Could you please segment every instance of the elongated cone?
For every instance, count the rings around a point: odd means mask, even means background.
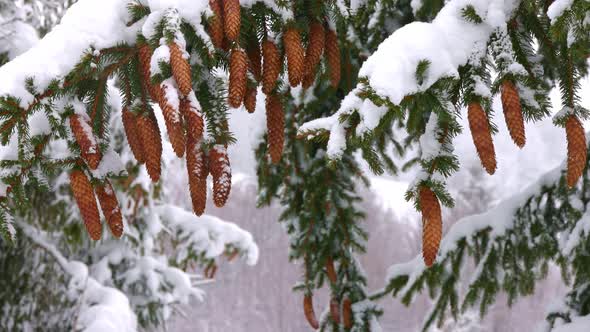
[[[284,142],[285,118],[281,99],[273,94],[267,96],[266,103],[267,124],[268,138],[268,149],[272,162],[276,164],[280,162],[283,152]]]
[[[294,28],[288,28],[284,33],[283,40],[287,62],[287,66],[290,86],[294,87],[300,84],[303,78],[304,64],[304,52],[299,31]]]
[[[249,69],[258,83],[262,80],[262,56],[260,46],[257,38],[250,38],[247,47],[247,53],[249,61]]]
[[[262,89],[265,94],[270,94],[275,87],[281,70],[281,55],[279,50],[273,41],[267,39],[263,43],[262,47],[263,55],[263,78],[262,76],[263,87]]]
[[[218,144],[213,147],[209,152],[209,169],[213,179],[213,198],[214,202],[217,207],[223,207],[227,201],[231,191],[231,178],[232,176],[230,163],[226,147]]]
[[[142,79],[142,85],[145,91],[149,93],[151,99],[155,102],[160,102],[160,90],[159,86],[152,84],[151,79],[151,61],[153,52],[151,48],[148,44],[142,43],[144,44],[139,45],[138,48],[139,68]]]
[[[524,147],[526,141],[523,116],[520,101],[519,94],[514,84],[511,81],[507,80],[502,83],[501,90],[501,95],[503,110],[507,127],[511,137],[517,146],[521,148]]]
[[[162,90],[161,107],[170,142],[176,155],[180,158],[184,155],[186,144],[186,139],[184,133],[182,119],[179,108],[177,109],[169,102],[169,98],[178,100],[178,92],[172,85],[162,84]],[[179,103],[176,107],[180,108]]]
[[[137,122],[137,116],[133,113],[125,106],[122,111],[122,120],[127,140],[134,156],[138,163],[143,164],[145,161],[142,143],[138,133]]]
[[[303,305],[304,309],[304,314],[308,322],[313,329],[317,329],[319,328],[319,324],[317,320],[313,306],[313,299],[311,295],[305,295],[304,297],[304,301]]]
[[[208,28],[208,32],[215,48],[222,48],[223,44],[224,36],[224,26],[223,21],[222,10],[220,0],[209,0],[209,4],[212,11],[213,15],[210,19]]]
[[[236,41],[238,38],[240,33],[241,17],[239,0],[223,0],[224,29],[226,38],[230,41]]]
[[[149,175],[153,182],[158,182],[161,174],[161,167],[162,145],[161,136],[156,119],[152,116],[139,116],[137,119],[139,136],[143,143],[146,169],[147,169]]]
[[[244,104],[246,108],[246,110],[250,113],[254,113],[256,107],[256,103],[257,91],[256,87],[249,86],[246,91],[246,93],[244,97]]]
[[[337,283],[337,275],[336,270],[334,264],[334,262],[332,258],[328,258],[328,259],[326,262],[326,273],[328,277],[328,278],[333,284]]]
[[[309,43],[306,50],[303,83],[303,87],[307,89],[312,85],[316,75],[317,69],[324,51],[325,43],[325,33],[323,25],[319,22],[315,21],[310,25],[309,39]]]
[[[487,116],[480,104],[475,102],[468,105],[468,119],[473,141],[477,151],[478,155],[483,166],[489,174],[494,174],[496,169],[496,158],[494,146]]]
[[[579,120],[575,115],[570,115],[566,122],[566,132],[568,152],[567,171],[567,183],[570,188],[575,186],[579,179],[582,175],[586,165],[587,157],[587,148],[585,134],[583,126]]]
[[[172,43],[169,45],[170,51],[170,63],[172,71],[173,76],[178,85],[178,89],[183,96],[187,96],[192,90],[192,85],[191,68],[189,63],[185,56],[188,56],[180,47],[177,43]]]
[[[342,320],[345,328],[349,329],[352,327],[353,323],[352,302],[349,298],[345,298],[343,301],[342,306]]]
[[[207,177],[209,173],[207,157],[202,149],[200,141],[191,136],[187,140],[187,153],[186,157],[189,186],[193,208],[194,213],[200,217],[204,212],[206,207],[207,191]]]
[[[123,223],[122,216],[117,197],[115,192],[109,180],[105,180],[104,185],[100,185],[96,186],[95,191],[97,196],[104,216],[110,229],[112,234],[117,238],[121,238],[123,231]]]
[[[340,324],[340,304],[337,299],[333,298],[330,301],[330,314],[332,319],[336,324]]]
[[[198,141],[202,138],[204,130],[204,121],[201,112],[191,103],[190,99],[184,99],[180,101],[180,111],[185,120],[187,131],[187,141],[192,138],[194,141]]]
[[[327,29],[325,39],[325,56],[330,76],[330,80],[332,87],[337,88],[339,85],[341,77],[341,57],[337,34],[334,30]]]
[[[240,49],[233,49],[231,53],[230,66],[229,91],[228,96],[228,102],[231,107],[236,108],[240,107],[246,93],[248,61],[246,53]]]
[[[86,229],[91,239],[98,240],[101,238],[102,230],[98,208],[92,185],[86,175],[81,170],[74,170],[70,175],[70,183],[73,194],[81,213],[82,218],[85,224]]]
[[[422,241],[424,262],[429,268],[434,262],[439,248],[442,235],[442,221],[441,208],[438,199],[432,190],[425,186],[420,187],[419,198],[422,212],[423,230],[423,237]]]
[[[82,158],[85,160],[90,169],[95,170],[100,163],[102,156],[100,148],[94,135],[91,126],[83,116],[79,114],[72,114],[69,118],[71,130],[80,148]]]

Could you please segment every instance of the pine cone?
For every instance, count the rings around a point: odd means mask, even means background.
[[[152,84],[151,79],[151,61],[153,52],[150,46],[144,43],[138,46],[139,69],[142,80],[142,85],[145,91],[149,93],[151,99],[156,102],[160,102],[160,91],[159,86]]]
[[[325,33],[323,25],[317,21],[310,24],[309,41],[305,56],[305,63],[303,83],[303,88],[307,89],[312,85],[316,75],[317,69],[324,51],[325,41]]]
[[[511,81],[507,80],[502,83],[501,94],[502,103],[505,119],[510,135],[517,146],[521,148],[524,147],[526,141],[524,123],[519,95],[519,94],[514,84]]]
[[[289,82],[292,87],[295,87],[301,83],[303,77],[304,63],[304,51],[302,46],[300,34],[298,30],[294,28],[289,28],[284,32],[283,39],[284,46],[287,59]]]
[[[182,120],[179,110],[174,108],[168,101],[169,97],[176,99],[178,99],[177,91],[171,86],[162,83],[162,110],[170,142],[177,156],[180,158],[184,155],[186,144]],[[174,96],[168,95],[170,94],[177,94]]]
[[[139,116],[137,120],[139,136],[143,143],[146,168],[153,182],[158,182],[161,174],[162,141],[158,125],[156,120],[153,116]]]
[[[313,299],[311,295],[305,295],[304,298],[304,304],[303,302],[305,316],[308,322],[313,329],[317,329],[319,328],[319,324],[317,320],[313,306]]]
[[[325,39],[325,55],[328,68],[330,76],[330,80],[332,87],[336,88],[339,86],[341,75],[341,58],[340,51],[337,34],[334,30],[327,29]]]
[[[145,162],[143,148],[141,140],[139,136],[137,125],[137,118],[135,114],[130,111],[127,107],[124,107],[122,111],[122,120],[127,140],[133,154],[138,163],[142,164]]]
[[[434,263],[439,247],[442,235],[442,223],[441,208],[438,199],[432,190],[425,186],[421,186],[419,194],[420,204],[422,212],[423,230],[423,256],[426,266],[430,267]]]
[[[240,107],[246,93],[247,79],[247,74],[248,62],[246,53],[240,49],[233,49],[231,53],[230,66],[229,91],[228,98],[228,102],[231,107],[236,108]]]
[[[110,229],[112,234],[117,238],[121,238],[123,231],[123,223],[122,216],[117,197],[115,192],[109,180],[105,180],[104,185],[96,186],[95,191],[97,196],[104,216]]]
[[[330,313],[331,317],[335,324],[340,324],[340,304],[336,298],[332,298],[330,301],[330,307],[329,305]]]
[[[96,241],[101,238],[102,229],[96,198],[91,184],[85,173],[79,170],[74,170],[70,175],[70,183],[73,194],[80,211],[88,233],[91,238]]]
[[[342,318],[343,324],[346,329],[348,329],[352,328],[353,324],[352,302],[349,298],[348,298],[343,299],[342,308]]]
[[[195,140],[193,137],[189,136],[187,143],[187,154],[186,158],[189,186],[193,208],[193,210],[197,216],[201,216],[204,212],[206,207],[207,191],[207,178],[209,171],[207,157],[201,147],[200,140]]]
[[[275,87],[278,78],[280,74],[281,68],[281,55],[279,50],[275,44],[270,40],[266,39],[263,43],[262,47],[263,55],[263,76],[262,80],[263,84],[263,88],[262,89],[265,94],[270,94]]]
[[[257,82],[260,82],[262,78],[262,57],[260,47],[258,40],[254,37],[249,40],[247,47],[247,53],[249,61],[249,69],[252,74]]]
[[[69,117],[70,123],[70,128],[80,148],[82,158],[85,160],[90,169],[95,170],[100,163],[102,156],[99,146],[95,137],[91,126],[83,116],[79,114],[73,114]]]
[[[244,104],[246,108],[246,109],[249,113],[253,113],[255,112],[256,104],[257,91],[256,87],[253,87],[249,86],[246,91],[246,93],[244,99]]]
[[[487,116],[479,103],[470,103],[468,106],[468,116],[469,124],[474,144],[481,162],[483,166],[489,174],[494,174],[496,167],[496,160],[495,151]]]
[[[221,7],[220,0],[209,0],[209,4],[213,14],[209,22],[208,31],[211,38],[213,44],[215,48],[223,48],[224,32],[224,27],[223,22],[222,11]]]
[[[570,115],[567,120],[566,125],[566,132],[568,152],[567,169],[567,183],[570,188],[575,186],[578,180],[582,175],[586,165],[587,157],[587,148],[584,128],[582,124],[575,115]]]
[[[227,154],[227,148],[222,145],[216,145],[209,151],[209,169],[213,179],[213,195],[214,202],[217,207],[223,207],[227,201],[231,190],[231,170],[229,158]]]
[[[202,115],[200,111],[190,103],[192,102],[188,99],[184,99],[180,101],[180,111],[184,118],[186,123],[187,131],[187,140],[191,138],[195,141],[199,141],[203,137],[204,127],[204,123]]]
[[[176,82],[177,82],[178,88],[182,95],[186,97],[192,90],[192,85],[191,68],[189,62],[185,59],[183,50],[175,43],[171,43],[169,46],[170,50],[170,63],[172,71],[173,76]]]
[[[240,12],[240,7],[239,0],[223,0],[224,29],[226,38],[230,41],[235,41],[239,38],[241,21]]]
[[[268,149],[273,163],[277,164],[280,162],[283,150],[284,144],[285,117],[284,115],[282,102],[279,97],[273,94],[268,96],[266,100],[267,127],[268,133]]]
[[[334,284],[337,283],[337,273],[335,268],[333,259],[331,257],[327,259],[326,264],[326,273],[330,282]]]

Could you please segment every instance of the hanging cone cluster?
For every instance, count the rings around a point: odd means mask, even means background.
[[[579,119],[574,115],[570,115],[566,121],[566,131],[568,155],[567,162],[567,183],[570,188],[575,186],[579,179],[582,175],[586,165],[587,157],[587,147],[585,133],[583,126]]]
[[[304,310],[304,314],[308,322],[313,329],[317,329],[319,328],[319,324],[317,320],[315,312],[313,306],[313,299],[311,295],[305,295],[304,298],[303,304]]]
[[[438,251],[442,235],[442,221],[441,208],[438,199],[432,190],[425,186],[421,186],[419,193],[419,199],[422,212],[423,230],[423,236],[422,241],[424,262],[428,267],[432,266],[436,258]]]
[[[331,83],[332,87],[337,88],[339,85],[341,77],[341,57],[337,34],[334,30],[327,29],[325,39],[325,55]]]
[[[207,157],[201,146],[201,142],[190,136],[187,142],[187,153],[186,160],[189,184],[189,186],[194,213],[200,217],[204,212],[206,207],[207,191],[207,177],[209,173]]]
[[[280,161],[282,156],[284,144],[285,116],[283,110],[282,102],[278,96],[273,94],[267,96],[266,103],[267,124],[268,138],[268,148],[269,154],[273,163],[278,164]]]
[[[119,207],[119,203],[114,190],[109,180],[105,180],[104,185],[96,186],[95,190],[104,216],[111,232],[116,238],[121,238],[123,231],[123,223],[121,211]]]
[[[228,40],[233,42],[237,40],[239,36],[240,32],[241,18],[241,11],[240,7],[239,0],[223,0],[223,8],[224,28],[225,36]]]
[[[137,125],[139,136],[143,143],[145,161],[145,165],[149,175],[153,182],[158,182],[161,174],[162,141],[161,140],[160,132],[158,125],[154,116],[148,116],[142,115],[137,118]]]
[[[283,41],[285,52],[287,59],[287,65],[289,80],[289,84],[293,87],[295,87],[301,83],[303,77],[304,65],[304,52],[299,31],[294,28],[288,28],[283,35]]]
[[[83,171],[75,170],[70,175],[70,183],[73,194],[80,211],[83,220],[87,231],[91,239],[95,240],[95,241],[100,239],[102,234],[102,228],[96,199],[92,185],[90,181]]]
[[[122,111],[122,121],[124,128],[125,134],[129,145],[134,156],[138,163],[143,164],[145,160],[142,143],[140,138],[138,129],[137,124],[137,116],[128,109],[128,107],[124,107]]]
[[[468,104],[468,119],[472,138],[482,165],[489,174],[494,174],[496,169],[496,156],[490,128],[487,116],[481,105],[476,102]]]
[[[325,41],[325,31],[322,23],[315,21],[310,25],[309,39],[309,43],[306,50],[305,57],[305,63],[303,83],[303,87],[306,89],[312,85],[316,75],[317,69],[324,51]]]
[[[228,96],[228,102],[231,107],[236,108],[240,107],[244,98],[246,92],[247,82],[248,59],[246,52],[238,48],[234,48],[231,53],[230,64],[229,91]]]
[[[342,318],[343,324],[345,328],[349,329],[352,327],[353,323],[352,305],[352,301],[348,298],[343,299],[342,308]]]
[[[69,116],[70,128],[80,149],[81,155],[84,160],[90,169],[95,170],[100,163],[102,156],[100,149],[89,122],[89,118],[85,115],[77,114],[73,114]]]
[[[227,201],[231,190],[231,168],[228,155],[227,154],[227,148],[222,145],[215,145],[209,152],[209,169],[213,179],[213,198],[214,202],[217,207],[223,207]]]
[[[282,61],[280,52],[274,42],[268,39],[266,39],[263,43],[262,49],[263,53],[263,66],[262,89],[265,94],[269,94],[273,91],[275,87],[281,71],[281,65]]]
[[[513,82],[507,80],[502,83],[501,90],[501,97],[503,110],[507,127],[511,137],[517,146],[521,148],[524,147],[526,141],[523,116],[521,106],[519,94]]]

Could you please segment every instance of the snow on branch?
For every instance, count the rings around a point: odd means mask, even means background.
[[[338,111],[331,117],[314,120],[302,125],[299,129],[300,136],[314,136],[315,132],[330,131],[328,157],[338,159],[346,146],[345,129],[349,123],[341,120],[343,116],[357,111],[361,117],[356,133],[363,133],[376,127],[380,120],[386,113],[385,109],[364,101],[359,95],[366,94],[368,85],[371,92],[392,106],[399,105],[406,96],[425,91],[441,79],[448,77],[458,77],[458,68],[476,57],[484,56],[488,41],[495,29],[504,27],[519,3],[517,0],[453,0],[446,3],[432,23],[414,22],[397,30],[381,44],[376,52],[371,55],[363,65],[359,72],[360,82],[343,101]],[[468,10],[481,18],[481,23],[475,23],[466,18],[464,13]],[[417,68],[426,63],[428,64],[425,72],[417,76]]]

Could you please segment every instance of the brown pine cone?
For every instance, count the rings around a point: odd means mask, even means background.
[[[304,309],[304,314],[308,322],[313,329],[317,329],[319,328],[319,324],[317,320],[313,306],[313,299],[311,295],[305,295],[304,297],[304,301],[303,305]]]
[[[263,55],[263,76],[262,80],[263,84],[263,88],[262,89],[265,94],[270,94],[275,87],[281,71],[281,55],[279,50],[275,44],[270,40],[266,39],[263,43],[262,47]]]
[[[229,105],[233,108],[238,108],[242,103],[246,92],[247,82],[247,74],[248,62],[246,53],[240,49],[233,49],[231,53],[230,66],[229,88],[228,99]]]
[[[282,156],[284,144],[285,116],[283,110],[282,100],[277,96],[273,94],[274,95],[268,95],[266,101],[267,128],[268,134],[268,148],[271,159],[274,164],[278,164],[280,161]]]
[[[173,76],[178,86],[178,90],[181,92],[182,96],[187,96],[192,90],[192,85],[191,68],[188,60],[184,58],[184,53],[176,43],[172,43],[169,45],[170,53],[170,63],[172,71]]]
[[[505,120],[511,137],[517,146],[521,148],[524,147],[526,141],[524,123],[519,95],[519,94],[513,82],[507,80],[502,83],[501,90],[501,97]]]
[[[474,102],[468,105],[468,119],[473,141],[477,151],[478,155],[483,166],[489,174],[494,174],[496,167],[496,159],[494,146],[487,116],[485,112],[479,103]]]
[[[330,256],[326,262],[326,273],[330,282],[334,284],[337,283],[337,273],[335,268],[333,259]]]
[[[239,0],[223,0],[224,29],[226,38],[230,41],[235,41],[239,38],[241,21],[240,12],[240,7]]]
[[[144,43],[138,46],[139,70],[141,75],[142,81],[142,85],[145,91],[149,93],[151,99],[156,102],[160,102],[160,90],[159,86],[152,84],[151,79],[151,61],[153,52],[151,48],[148,44]]]
[[[247,47],[247,53],[249,61],[249,69],[252,74],[257,82],[260,82],[262,78],[262,56],[260,46],[256,37],[249,39]]]
[[[142,164],[145,162],[143,148],[139,135],[137,127],[137,118],[135,114],[130,111],[127,107],[124,107],[122,111],[122,120],[127,140],[133,154],[138,163]]]
[[[303,87],[306,89],[312,85],[316,75],[317,69],[324,51],[325,41],[325,33],[323,24],[316,21],[311,24],[309,35],[309,43],[306,50],[305,59],[305,63],[303,83]]]
[[[575,115],[570,115],[566,122],[566,132],[568,152],[567,169],[567,183],[570,188],[575,186],[579,178],[581,177],[586,166],[587,156],[587,148],[584,128],[582,124]]]
[[[423,255],[424,261],[427,267],[432,266],[436,258],[439,248],[442,235],[442,221],[441,208],[438,199],[432,190],[425,186],[420,187],[419,198],[422,212],[423,230]]]
[[[328,70],[329,70],[330,80],[332,87],[337,88],[339,85],[341,77],[341,58],[340,51],[337,34],[334,30],[327,29],[325,39],[325,54]]]
[[[207,177],[209,173],[207,156],[202,149],[200,139],[195,141],[194,137],[189,136],[187,143],[187,153],[186,158],[189,186],[193,208],[194,213],[198,216],[201,216],[204,212],[206,207],[207,191]]]
[[[203,137],[204,127],[204,121],[201,113],[191,102],[188,98],[180,101],[180,111],[185,121],[187,129],[187,140],[191,138],[195,141],[199,141]]]
[[[74,170],[70,175],[70,183],[73,194],[78,206],[87,231],[90,237],[95,241],[101,239],[102,229],[98,208],[93,188],[89,180],[82,170]]]
[[[95,191],[97,196],[104,216],[110,229],[112,234],[117,238],[121,238],[123,231],[123,223],[122,216],[117,197],[115,192],[109,180],[105,180],[104,185],[96,186]]]
[[[177,156],[180,158],[184,155],[186,144],[181,115],[179,110],[175,109],[168,101],[167,95],[170,93],[177,94],[175,88],[170,85],[162,84],[162,110],[170,142]],[[177,95],[172,98],[178,99]]]
[[[95,170],[100,163],[102,156],[99,146],[93,132],[92,128],[85,117],[79,114],[72,114],[69,118],[71,130],[80,148],[82,158],[85,160],[90,169]]]
[[[149,175],[153,182],[158,182],[161,174],[162,141],[159,128],[156,120],[153,115],[149,116],[138,116],[137,120],[139,136],[143,143],[146,169],[147,169]]]
[[[343,299],[342,308],[342,319],[344,327],[348,329],[352,328],[353,324],[352,302],[349,298],[348,298]]]
[[[340,304],[336,298],[332,298],[330,301],[330,305],[329,308],[331,317],[335,324],[340,324]]]
[[[301,83],[303,77],[304,65],[304,52],[299,31],[294,28],[288,28],[284,33],[283,40],[287,61],[289,82],[292,87],[295,87]]]
[[[250,86],[248,86],[244,98],[244,104],[246,109],[249,113],[253,113],[255,112],[256,104],[257,91],[256,87]]]
[[[223,48],[224,32],[224,27],[222,14],[222,10],[220,0],[209,0],[209,4],[212,11],[213,15],[210,19],[208,28],[208,32],[211,38],[213,44],[215,48]]]
[[[226,146],[221,145],[216,145],[209,151],[209,169],[213,179],[213,198],[214,202],[217,207],[223,207],[227,201],[231,191],[231,168]]]

